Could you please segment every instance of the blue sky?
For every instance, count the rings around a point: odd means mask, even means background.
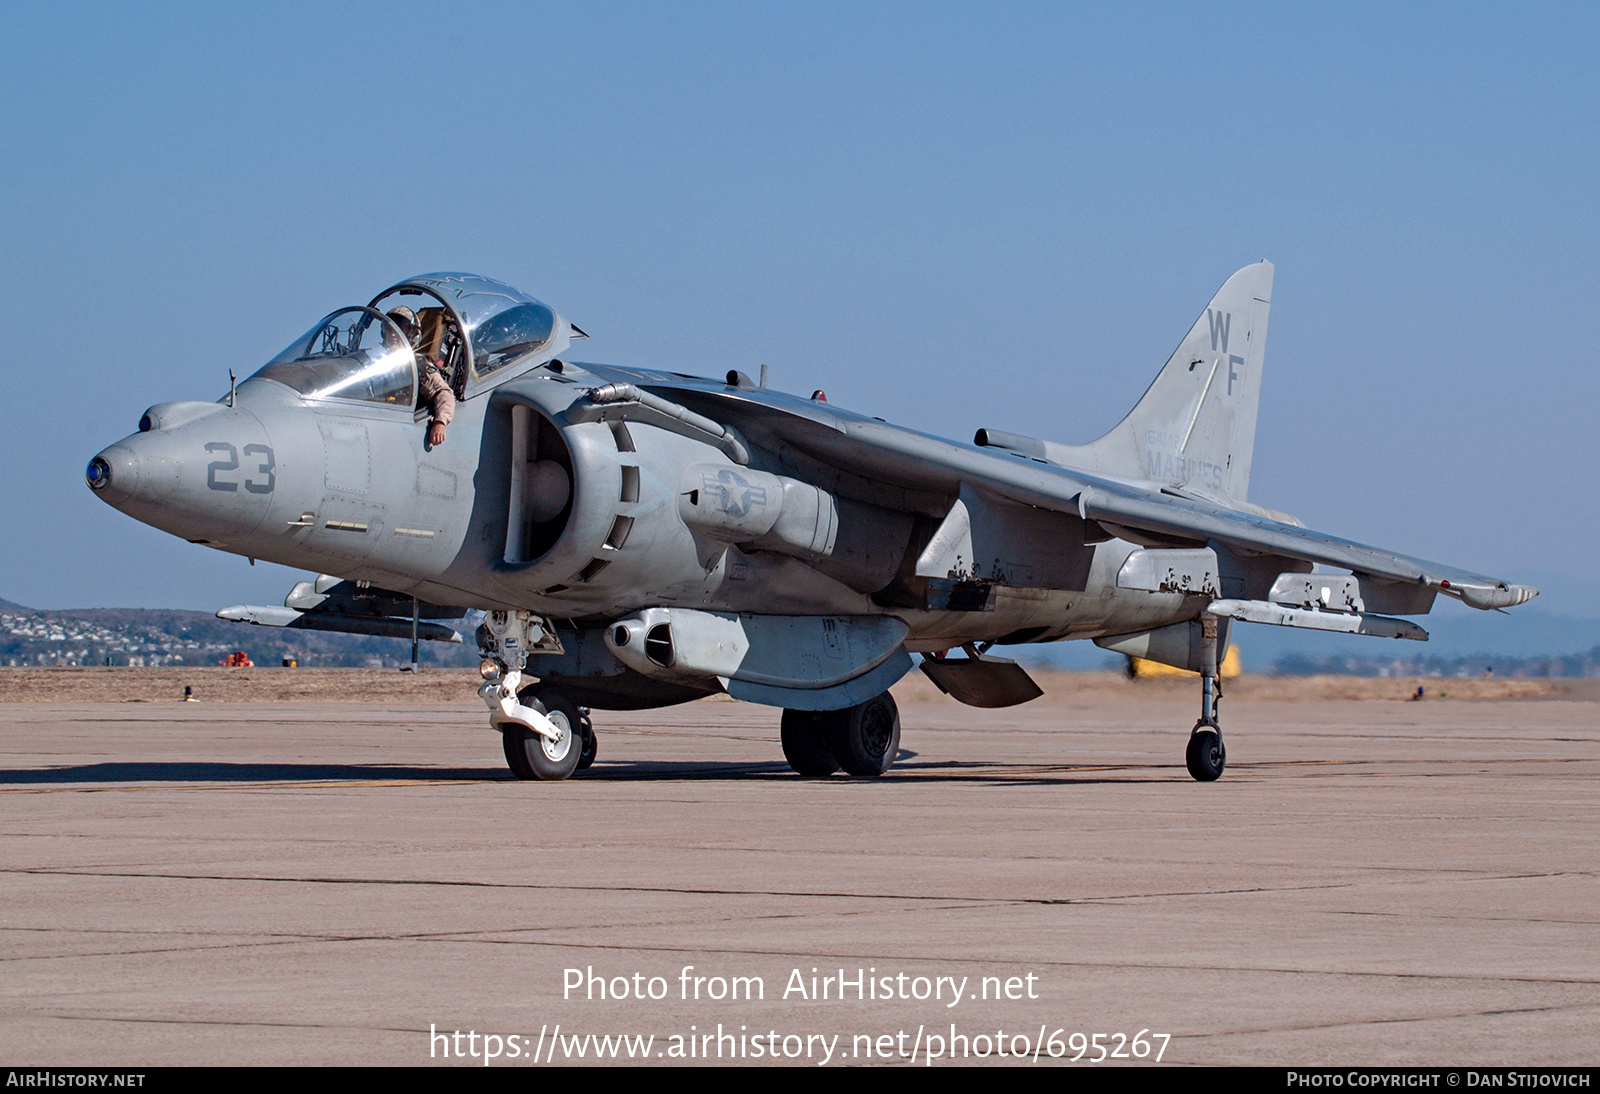
[[[326,312],[416,271],[463,268],[507,280],[550,302],[592,334],[585,356],[707,374],[771,364],[774,383],[937,433],[967,439],[978,425],[1075,442],[1095,437],[1125,413],[1227,274],[1264,256],[1278,267],[1251,497],[1322,530],[1546,587],[1537,610],[1596,617],[1597,334],[1600,8],[1590,5],[1103,6],[1027,5],[351,5],[15,6],[7,12],[8,63],[0,73],[0,242],[12,331],[0,596],[41,607],[277,602],[298,574],[181,543],[100,505],[81,484],[82,465],[157,400],[216,397]]]

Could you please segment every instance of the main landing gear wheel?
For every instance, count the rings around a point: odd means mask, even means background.
[[[577,707],[557,690],[535,687],[519,692],[519,702],[529,706],[539,706],[562,734],[560,740],[554,740],[519,725],[505,725],[502,731],[503,748],[509,767],[519,779],[558,781],[570,777],[579,766],[584,748],[581,726],[582,719]]]
[[[1205,782],[1216,781],[1224,771],[1226,760],[1225,749],[1220,732],[1216,727],[1200,723],[1192,732],[1186,751],[1186,760],[1188,771],[1195,780]]]
[[[781,721],[781,736],[785,756],[793,770],[805,776],[826,776],[841,768],[851,775],[872,777],[882,774],[892,763],[899,747],[900,727],[897,708],[889,693],[884,693],[866,702],[842,710],[821,712],[785,710]]]
[[[835,712],[816,712],[785,709],[781,721],[781,739],[784,756],[793,770],[803,776],[827,776],[838,770],[840,765],[833,752],[829,723]]]
[[[585,770],[593,764],[597,753],[597,736],[593,727],[589,709],[584,707],[578,707],[578,711],[580,716],[579,729],[582,735],[582,746],[577,766],[578,771]]]
[[[862,704],[836,712],[833,728],[833,752],[841,767],[851,775],[875,777],[887,771],[898,752],[900,729],[897,707],[892,697],[886,692]]]

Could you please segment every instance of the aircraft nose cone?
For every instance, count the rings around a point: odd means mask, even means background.
[[[89,460],[84,473],[84,482],[96,496],[114,508],[148,522],[146,510],[170,508],[182,500],[177,496],[179,487],[180,453],[172,439],[148,432],[129,436],[107,447]]]
[[[110,483],[110,466],[103,458],[95,457],[89,464],[85,474],[86,482],[92,489],[102,489]]]
[[[85,471],[85,483],[99,497],[116,508],[138,493],[141,461],[138,454],[129,446],[122,442],[106,448],[90,460]]]
[[[194,404],[163,404],[146,413],[153,428],[122,438],[91,458],[85,470],[85,483],[96,496],[114,508],[149,525],[196,542],[237,545],[257,528],[274,501],[279,471],[267,431],[252,413],[218,407],[192,421],[172,421]]]

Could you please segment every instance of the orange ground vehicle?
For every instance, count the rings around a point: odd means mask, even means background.
[[[254,663],[250,659],[244,651],[235,651],[225,659],[218,662],[219,666],[226,667],[243,667],[245,668],[254,667]]]

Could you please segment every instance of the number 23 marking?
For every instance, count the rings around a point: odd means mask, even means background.
[[[249,493],[263,494],[272,492],[275,486],[275,457],[269,445],[251,444],[243,447],[245,457],[258,456],[257,466],[251,474],[242,481],[245,489]],[[208,464],[207,485],[209,489],[227,492],[237,491],[239,482],[218,478],[219,473],[233,472],[239,469],[239,451],[234,445],[224,442],[209,442],[204,446],[207,453],[227,452],[228,460],[215,460]],[[254,475],[265,475],[264,481],[256,481]]]

